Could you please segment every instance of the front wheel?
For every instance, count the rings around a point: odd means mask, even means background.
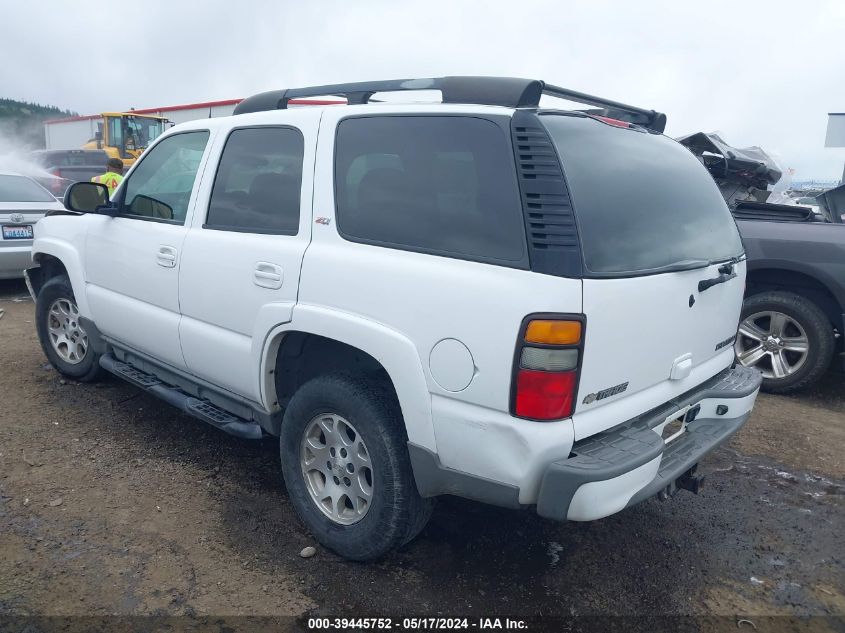
[[[80,315],[69,279],[65,276],[57,276],[47,281],[41,289],[36,300],[36,327],[40,343],[45,354],[50,362],[61,374],[79,381],[88,382],[95,380],[100,373],[99,356],[91,347],[89,339],[80,321]]]
[[[835,345],[833,327],[825,315],[816,304],[797,294],[781,291],[773,291],[750,296],[745,300],[735,346],[736,358],[742,365],[759,369],[763,375],[762,390],[774,393],[790,393],[805,388],[818,380],[830,365]]]
[[[285,413],[281,429],[280,448],[283,474],[291,501],[300,517],[320,543],[346,558],[361,561],[376,559],[415,537],[424,527],[431,513],[433,501],[419,496],[412,473],[402,415],[394,396],[382,382],[337,373],[314,378],[296,391]]]

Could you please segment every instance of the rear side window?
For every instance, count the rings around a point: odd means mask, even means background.
[[[226,142],[216,176],[209,206],[206,228],[261,233],[296,235],[299,227],[304,140],[300,131],[292,128],[264,127],[237,129],[232,132]]]
[[[540,117],[558,150],[576,214],[585,266],[592,273],[608,276],[623,276],[627,273],[639,274],[689,260],[723,261],[742,254],[743,249],[736,225],[714,181],[689,150],[665,136],[615,127],[587,117],[548,114]]]
[[[504,262],[516,266],[527,263],[521,207],[512,153],[504,131],[492,121],[469,117],[417,116],[347,118],[339,124],[336,141],[335,188],[339,231],[348,239],[409,250],[483,261]]]

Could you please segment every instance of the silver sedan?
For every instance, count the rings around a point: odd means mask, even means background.
[[[34,232],[34,226],[47,212],[64,209],[63,205],[47,190],[30,177],[14,173],[0,171],[0,279],[22,278],[24,269],[31,265],[31,249]]]

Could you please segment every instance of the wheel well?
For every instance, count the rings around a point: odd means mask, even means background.
[[[37,253],[34,257],[34,261],[39,264],[38,273],[30,276],[30,282],[32,286],[36,297],[41,288],[48,280],[61,275],[68,276],[67,270],[63,263],[57,258],[51,255],[41,253]]]
[[[770,291],[783,290],[799,295],[815,303],[825,314],[834,326],[841,323],[843,308],[826,286],[813,277],[805,274],[793,271],[776,269],[762,269],[748,272],[746,280],[746,297]]]
[[[293,395],[301,385],[318,376],[339,371],[349,371],[353,373],[368,375],[383,381],[389,386],[392,394],[396,396],[395,388],[388,373],[380,362],[367,353],[353,346],[328,338],[304,332],[291,332],[286,334],[282,340],[276,357],[275,374],[276,397],[280,407],[285,408]]]

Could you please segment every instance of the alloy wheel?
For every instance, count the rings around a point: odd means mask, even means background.
[[[59,298],[52,303],[48,312],[47,326],[50,342],[52,347],[61,360],[67,363],[75,365],[83,361],[88,350],[89,344],[87,334],[81,326],[79,320],[80,314],[74,301],[67,298]]]
[[[362,437],[348,420],[335,413],[327,413],[315,417],[307,425],[301,441],[300,454],[301,471],[312,500],[323,513],[334,522],[343,525],[349,525],[359,522],[367,513],[373,500],[373,471],[369,453]]]
[[[762,311],[750,315],[743,320],[739,327],[735,348],[737,359],[743,366],[758,368],[766,379],[781,379],[792,375],[803,367],[807,360],[809,349],[809,340],[805,330],[800,323],[785,313],[774,311]]]

